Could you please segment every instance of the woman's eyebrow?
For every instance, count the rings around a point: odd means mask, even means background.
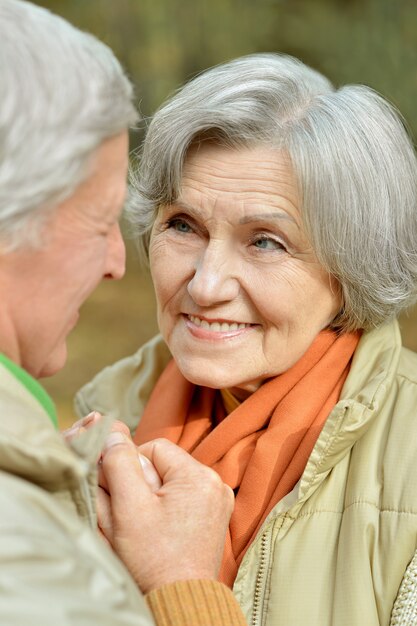
[[[273,219],[273,220],[278,219],[290,221],[294,223],[298,227],[296,220],[292,216],[285,212],[276,212],[274,213],[263,213],[248,215],[240,219],[239,222],[241,224],[245,224],[250,223],[256,221],[267,221]]]
[[[283,220],[291,222],[296,225],[299,230],[300,227],[294,217],[284,211],[267,213],[262,213],[247,215],[243,217],[239,220],[239,224],[244,225],[252,222],[261,221],[279,220]],[[183,201],[178,200],[173,203],[173,205],[179,208],[199,216],[200,211],[196,208]]]
[[[196,219],[203,219],[203,214],[201,210],[197,207],[191,205],[186,202],[181,201],[177,200],[166,206],[166,208],[172,207],[171,208],[175,207],[175,209],[182,210],[188,214],[192,217]]]
[[[190,205],[185,202],[179,200],[175,200],[177,201],[172,202],[171,206],[174,206],[184,210],[196,213],[200,212],[198,210],[198,209]]]

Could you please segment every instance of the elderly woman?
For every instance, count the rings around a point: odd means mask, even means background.
[[[375,626],[388,624],[401,581],[415,550],[417,537],[417,446],[414,434],[417,422],[417,357],[402,347],[396,316],[415,299],[417,278],[417,166],[412,144],[396,111],[379,95],[364,86],[349,86],[336,90],[324,77],[291,57],[276,55],[254,55],[209,70],[184,87],[154,115],[145,141],[131,216],[148,256],[156,294],[160,334],[133,356],[102,372],[77,398],[81,410],[119,408],[140,443],[155,437],[166,437],[215,470],[235,490],[236,502],[225,547],[221,578],[233,587],[251,625]]]

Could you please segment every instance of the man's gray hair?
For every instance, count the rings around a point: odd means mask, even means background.
[[[150,124],[142,151],[140,165],[132,180],[135,190],[129,211],[134,230],[146,252],[152,227],[159,205],[175,201],[180,189],[183,164],[190,146],[208,139],[233,149],[261,145],[285,151],[290,157],[300,189],[302,219],[314,250],[322,266],[340,282],[344,305],[331,326],[341,330],[370,329],[395,316],[415,300],[417,277],[417,163],[412,144],[399,114],[387,101],[369,87],[350,85],[336,90],[326,78],[292,57],[275,54],[259,54],[244,57],[211,69],[191,81],[158,110]]]
[[[12,250],[19,246],[36,243],[41,225],[50,209],[72,194],[78,185],[89,176],[91,156],[102,141],[124,130],[137,121],[137,113],[132,102],[133,90],[120,65],[109,48],[90,35],[80,31],[61,18],[40,7],[18,0],[0,0],[0,241],[3,250]]]

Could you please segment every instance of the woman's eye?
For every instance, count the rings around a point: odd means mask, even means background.
[[[173,229],[178,232],[182,233],[186,233],[193,232],[193,230],[190,225],[189,223],[182,219],[176,218],[169,220],[168,225],[169,228]]]
[[[281,250],[285,249],[283,244],[278,241],[274,239],[269,237],[263,236],[253,241],[253,244],[256,248],[264,250]]]

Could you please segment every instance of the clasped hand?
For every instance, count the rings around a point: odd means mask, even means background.
[[[138,585],[144,593],[174,581],[189,579],[216,579],[222,558],[225,537],[234,503],[233,491],[220,478],[217,473],[195,460],[186,452],[174,444],[164,439],[157,439],[138,447],[133,443],[126,425],[116,421],[106,440],[99,465],[99,480],[97,504],[98,527],[104,538],[123,562]],[[69,439],[93,425],[101,416],[96,412],[76,423],[64,436]]]

